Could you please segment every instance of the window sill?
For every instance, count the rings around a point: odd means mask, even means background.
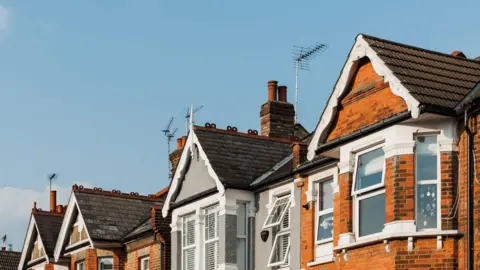
[[[332,256],[328,256],[330,257],[320,258],[319,258],[314,261],[307,263],[307,266],[310,267],[319,265],[332,262],[334,261],[334,257]]]
[[[434,231],[407,232],[401,233],[397,233],[383,234],[383,233],[376,236],[367,238],[351,243],[334,247],[333,251],[340,251],[344,249],[349,249],[362,246],[376,243],[381,242],[385,240],[402,239],[411,237],[418,238],[426,237],[443,236],[460,236],[464,234],[456,230],[436,230]]]

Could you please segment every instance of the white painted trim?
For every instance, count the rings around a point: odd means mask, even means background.
[[[337,251],[345,249],[349,249],[355,247],[374,243],[392,239],[415,238],[439,236],[457,236],[463,234],[456,230],[436,230],[434,231],[411,232],[393,233],[389,234],[387,233],[383,233],[377,236],[373,237],[366,238],[362,240],[345,244],[340,244],[340,240],[338,246],[334,247],[334,250]]]
[[[385,177],[386,167],[384,146],[380,144],[374,147],[366,149],[356,153],[354,159],[355,164],[354,167],[355,167],[352,182],[351,192],[351,196],[358,195],[358,197],[362,196],[363,199],[364,195],[363,194],[379,188],[384,187],[385,183]],[[360,190],[355,190],[357,178],[359,158],[363,155],[379,149],[381,149],[384,151],[383,166],[382,171],[381,182],[377,184],[365,188],[361,188]]]
[[[353,198],[353,206],[354,210],[353,217],[353,222],[354,232],[356,237],[356,241],[361,241],[361,240],[366,238],[370,238],[374,236],[382,234],[385,227],[380,232],[368,235],[362,236],[361,237],[359,231],[360,223],[359,225],[360,220],[359,215],[359,205],[361,200],[367,199],[375,196],[382,195],[386,196],[384,187],[382,189],[372,192],[367,193],[360,195],[355,195]]]
[[[18,270],[23,270],[23,266],[24,266],[27,254],[26,253],[29,247],[32,240],[33,228],[36,227],[33,215],[32,214],[29,223],[29,225],[27,230],[27,234],[24,242],[22,251],[19,265],[18,266]]]
[[[415,141],[411,140],[413,141],[399,142],[392,144],[387,145],[383,147],[385,159],[395,156],[402,155],[407,155],[414,154],[415,142]]]
[[[265,173],[259,177],[253,182],[250,185],[252,186],[262,181],[288,162],[293,158],[293,154],[290,154],[290,155],[283,159],[272,167],[272,168]]]
[[[350,244],[355,242],[355,237],[353,232],[348,232],[339,235],[339,239],[338,242],[339,246],[342,246]]]
[[[310,267],[316,266],[322,264],[329,263],[335,261],[333,255],[329,256],[327,256],[320,258],[314,259],[316,260],[308,263],[307,262],[307,266]]]
[[[334,191],[334,193],[338,192],[338,170],[336,166],[319,172],[309,176],[308,179],[308,189],[306,192],[307,198],[307,202],[316,201],[316,194],[317,190],[316,189],[316,185],[319,180],[326,179],[331,177],[333,180],[332,186]]]
[[[288,183],[281,186],[279,186],[268,191],[268,203],[266,206],[267,209],[269,214],[272,209],[273,205],[277,197],[283,196],[289,194],[291,195],[290,203],[290,207],[294,207],[295,205],[294,190],[295,186],[294,183]]]
[[[326,136],[326,132],[336,113],[336,109],[340,101],[340,97],[345,93],[355,71],[359,60],[364,57],[368,57],[370,60],[374,69],[377,74],[384,77],[384,82],[388,83],[393,94],[400,96],[407,104],[409,112],[410,111],[413,118],[417,118],[419,115],[419,102],[413,98],[413,97],[400,81],[371,47],[361,35],[356,37],[356,41],[343,68],[340,76],[335,86],[332,94],[318,124],[316,128],[314,136],[308,148],[308,159],[312,161],[315,156],[315,152],[322,137]]]
[[[398,233],[415,233],[416,229],[415,220],[399,220],[397,221],[393,221],[385,224],[384,226],[383,233],[389,233],[387,234]]]
[[[186,171],[188,162],[191,158],[192,147],[195,143],[197,145],[199,154],[201,159],[203,159],[207,168],[207,171],[210,176],[215,181],[218,191],[222,196],[225,191],[225,189],[214,170],[195,133],[194,129],[190,129],[190,132],[186,142],[174,176],[170,186],[164,206],[162,209],[162,216],[166,217],[170,208],[171,201],[173,196],[177,191],[180,185]]]
[[[79,221],[84,221],[81,211],[80,207],[78,205],[74,192],[72,191],[64,218],[62,224],[56,244],[54,252],[54,258],[57,263],[60,258],[62,250],[63,252],[63,248],[67,243],[67,237],[69,236],[69,232],[72,227],[68,225],[73,223],[73,213],[76,208],[79,216]],[[89,233],[86,224],[84,224],[84,228],[87,234],[88,240],[92,249],[94,246],[93,241],[92,241]]]
[[[85,246],[81,248],[70,251],[65,253],[64,256],[68,256],[73,255],[88,249],[92,248],[92,246],[88,245],[86,246]]]
[[[452,139],[454,140],[439,140],[438,143],[439,148],[439,152],[457,152],[458,150],[458,145],[457,147],[458,140],[456,139]]]

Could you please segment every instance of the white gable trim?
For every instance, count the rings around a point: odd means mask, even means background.
[[[54,252],[54,256],[56,263],[60,259],[61,253],[66,242],[68,240],[67,237],[69,237],[69,232],[71,228],[70,224],[74,224],[73,217],[73,213],[76,208],[79,216],[79,221],[83,222],[84,220],[80,209],[77,202],[74,191],[72,193],[68,205],[67,210],[65,214],[57,241]],[[93,243],[90,236],[86,225],[83,224],[86,231],[89,242],[91,247],[94,247]]]
[[[193,145],[197,145],[200,158],[204,160],[207,170],[208,174],[213,178],[216,184],[216,185],[221,197],[224,193],[225,189],[214,170],[210,163],[207,156],[202,147],[193,129],[190,129],[190,132],[186,142],[174,176],[170,186],[164,206],[162,209],[162,213],[163,217],[167,217],[173,195],[179,190],[177,190],[186,171],[188,162],[195,153],[192,151]]]
[[[358,63],[357,61],[364,57],[368,57],[370,60],[374,69],[377,74],[384,77],[384,81],[389,83],[390,88],[393,94],[400,96],[407,104],[409,112],[410,111],[413,118],[417,118],[419,115],[419,103],[402,84],[401,82],[386,65],[383,61],[364,39],[362,35],[358,35],[355,43],[343,68],[339,78],[335,86],[332,94],[318,124],[313,138],[308,148],[308,159],[311,160],[315,157],[315,152],[321,139],[326,136],[328,128],[336,113],[336,109],[340,101],[340,97],[344,94],[355,72]]]

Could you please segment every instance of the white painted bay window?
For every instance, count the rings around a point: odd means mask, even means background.
[[[182,217],[182,270],[195,270],[195,261],[196,245],[195,240],[196,236],[195,229],[195,215],[193,213]]]
[[[237,270],[247,270],[247,243],[248,237],[247,239],[248,230],[247,207],[247,203],[237,203]]]
[[[385,159],[382,147],[379,147],[360,152],[356,156],[356,160],[352,193],[355,209],[355,234],[360,238],[377,234],[382,232],[386,219],[386,205],[384,183]]]
[[[439,183],[438,178],[439,172],[439,159],[437,143],[437,136],[416,136],[415,168],[416,180],[416,222],[417,230],[422,230],[437,229],[439,226],[439,209],[438,204],[440,201],[438,198],[438,187]]]
[[[217,205],[205,208],[205,223],[204,221],[205,229],[205,237],[204,241],[205,249],[205,270],[211,270],[218,269],[219,255],[219,235],[218,212],[218,206]]]
[[[320,244],[334,240],[333,239],[333,179],[328,179],[328,180],[318,183],[317,186],[318,197],[317,201],[316,222],[316,243]]]
[[[265,223],[263,229],[271,228],[275,235],[272,249],[269,258],[267,267],[275,266],[286,267],[289,265],[290,249],[290,205],[291,195],[285,195],[287,196],[277,197],[272,210],[267,218]]]

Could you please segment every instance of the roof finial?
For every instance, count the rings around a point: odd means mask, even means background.
[[[193,128],[194,122],[194,106],[195,105],[191,104],[190,111],[190,132]]]

